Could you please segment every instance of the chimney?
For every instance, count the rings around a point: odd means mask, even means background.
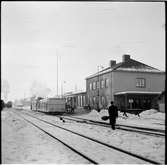
[[[109,65],[110,67],[114,67],[112,66],[116,65],[116,61],[114,60],[110,60]]]
[[[125,54],[125,55],[122,56],[122,62],[126,62],[126,61],[130,60],[130,55]]]

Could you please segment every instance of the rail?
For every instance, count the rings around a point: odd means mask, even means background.
[[[29,114],[25,114],[27,115],[38,120],[39,121],[41,121],[53,126],[61,129],[67,131],[76,135],[80,135],[78,136],[83,137],[97,143],[107,147],[123,153],[136,158],[143,161],[150,163],[157,164],[162,164],[156,161],[152,160],[151,160],[142,156],[135,154],[125,150],[112,145],[110,145],[98,140],[84,135],[73,131],[69,129],[62,127],[47,121],[34,116]],[[96,165],[97,161],[92,160],[95,162]]]

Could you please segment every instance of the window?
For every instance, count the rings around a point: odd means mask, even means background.
[[[93,105],[97,104],[96,103],[96,97],[94,95],[93,100]]]
[[[136,87],[143,88],[147,87],[146,86],[145,78],[137,78],[136,81]]]
[[[92,105],[92,99],[93,98],[89,97],[89,104]]]
[[[100,82],[96,81],[96,86],[97,90],[99,87],[99,83]]]
[[[103,96],[101,96],[101,103],[104,107],[105,103],[105,97]]]
[[[101,80],[101,88],[104,88],[104,80]]]
[[[105,87],[108,88],[109,84],[109,79],[105,79]]]
[[[78,106],[80,106],[80,96],[78,96]]]
[[[86,99],[85,101],[85,96],[83,96],[83,106],[85,106],[85,105]]]
[[[96,88],[96,82],[93,82],[93,90],[97,89]]]
[[[92,83],[89,84],[89,89],[92,90]]]
[[[80,97],[80,106],[83,106],[82,94]]]

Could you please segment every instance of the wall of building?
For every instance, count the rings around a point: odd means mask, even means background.
[[[98,89],[98,88],[90,90],[90,84],[91,82],[93,87],[93,82],[97,82],[98,80],[98,76],[87,79],[86,84],[86,89],[87,93],[86,98],[86,102],[92,106],[93,99],[93,97],[96,97],[96,102],[98,102],[98,91],[99,89],[100,101],[100,106],[102,106],[101,103],[101,97],[104,96],[106,101],[106,104],[109,104],[111,100],[114,100],[114,95],[116,92],[131,91],[142,91],[159,92],[163,91],[165,88],[165,73],[161,73],[135,72],[117,71],[113,71],[115,72],[111,72],[103,74],[104,75],[99,75],[99,79],[100,81],[103,80],[108,79],[108,84],[109,82],[107,89],[106,87]],[[138,78],[144,78],[145,80],[145,87],[136,87],[136,79]],[[94,108],[97,108],[95,105]],[[92,101],[90,101],[90,97],[91,99]]]
[[[90,98],[93,99],[93,97],[96,97],[96,102],[98,102],[98,93],[99,91],[100,101],[100,106],[103,106],[101,102],[101,97],[104,97],[105,99],[105,106],[108,105],[108,104],[111,100],[111,88],[112,90],[111,81],[111,71],[110,73],[106,73],[102,75],[99,75],[99,78],[98,76],[88,79],[87,78],[86,85],[87,96],[86,100],[87,98],[87,103],[89,103],[92,107],[92,103],[90,103],[94,101],[90,101]],[[97,84],[98,80],[101,82],[101,80],[105,80],[108,79],[108,87],[104,86],[104,88],[97,88],[97,87],[96,85],[96,89],[91,89],[90,91],[90,83],[96,82]]]
[[[165,72],[164,74],[156,73],[148,73],[142,72],[144,73],[138,72],[131,72],[121,71],[123,72],[117,71],[115,71],[111,73],[112,79],[112,98],[114,94],[114,93],[118,92],[127,91],[144,91],[159,92],[163,91],[165,88]],[[136,87],[136,79],[139,78],[144,78],[146,83],[146,86],[144,87]]]

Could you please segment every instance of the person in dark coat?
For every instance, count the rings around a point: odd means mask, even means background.
[[[113,130],[115,130],[116,119],[118,116],[118,110],[117,106],[115,106],[113,101],[111,101],[111,104],[108,109],[110,123]]]

